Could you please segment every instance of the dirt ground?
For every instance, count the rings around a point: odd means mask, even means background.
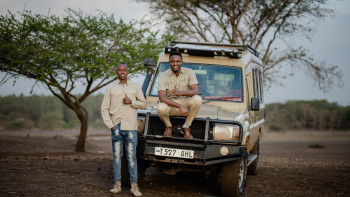
[[[65,131],[0,131],[0,196],[130,196],[128,187],[123,187],[122,193],[115,195],[108,192],[113,183],[111,145],[110,138],[106,132],[101,131],[89,132],[86,148],[86,153],[73,153],[77,132]],[[260,150],[259,171],[257,176],[248,176],[244,196],[314,196],[318,197],[339,196],[350,196],[350,132],[290,132],[280,133],[265,133],[262,139]],[[152,167],[147,169],[145,178],[140,186],[143,196],[220,196],[220,192],[206,180],[202,174],[186,172],[171,176],[158,173]]]

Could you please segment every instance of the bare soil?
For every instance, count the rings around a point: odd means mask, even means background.
[[[77,131],[0,131],[0,196],[130,196],[128,187],[123,187],[122,193],[115,195],[108,192],[113,183],[111,144],[109,134],[105,131],[99,131],[89,132],[85,153],[74,153]],[[314,196],[318,197],[339,196],[350,196],[350,132],[331,132],[327,131],[309,132],[292,131],[281,133],[265,133],[261,142],[258,175],[248,176],[244,196]],[[210,182],[205,180],[202,174],[187,172],[179,173],[173,176],[157,173],[153,167],[147,169],[145,177],[140,185],[143,196],[220,196],[220,192]]]

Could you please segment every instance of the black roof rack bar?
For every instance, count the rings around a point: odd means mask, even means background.
[[[182,48],[175,46],[168,46],[167,48],[166,46],[164,52],[166,53],[170,53],[173,51],[177,51],[181,53],[184,53],[189,55],[198,56],[212,57],[217,56],[225,56],[230,58],[234,58],[238,59],[241,58],[241,53],[243,52],[236,50],[228,50],[230,49],[224,50],[219,50],[221,49],[215,50],[197,49],[186,48]]]
[[[250,52],[257,57],[259,57],[259,51],[258,53],[255,49],[248,45],[237,45],[233,44],[215,43],[209,43],[202,42],[204,43],[197,42],[179,41],[170,41],[170,46],[175,46],[177,44],[191,44],[195,45],[212,46],[224,46],[229,47],[242,48]]]

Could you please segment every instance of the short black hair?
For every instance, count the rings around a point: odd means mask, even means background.
[[[172,51],[169,56],[169,61],[171,57],[171,56],[176,55],[180,56],[182,61],[182,54],[180,52],[176,51]]]
[[[119,63],[116,68],[115,71],[118,71],[118,68],[122,65],[124,65],[126,68],[128,72],[128,65],[127,67],[126,63]]]

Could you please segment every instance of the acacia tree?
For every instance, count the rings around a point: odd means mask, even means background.
[[[136,0],[150,3],[151,12],[167,23],[167,31],[177,38],[184,39],[194,39],[198,41],[249,45],[261,52],[260,56],[263,62],[265,85],[268,87],[289,75],[281,72],[281,67],[292,66],[289,74],[293,74],[295,68],[307,70],[307,72],[322,91],[326,91],[335,85],[342,86],[342,75],[337,66],[329,66],[325,61],[317,62],[312,57],[307,54],[307,50],[301,46],[293,46],[290,37],[301,36],[310,39],[314,31],[318,21],[326,17],[334,14],[334,10],[327,8],[326,0],[285,0],[281,1],[271,0],[173,0]]]
[[[67,9],[67,16],[61,17],[52,15],[46,16],[38,14],[33,14],[29,11],[24,11],[17,16],[9,11],[7,15],[0,17],[0,70],[3,76],[1,82],[5,83],[9,78],[16,78],[23,76],[33,79],[38,83],[42,83],[58,98],[67,106],[74,111],[81,123],[80,134],[75,147],[75,151],[84,151],[86,137],[88,126],[88,111],[81,105],[88,96],[117,79],[114,70],[117,64],[123,62],[127,64],[132,75],[142,72],[144,58],[155,58],[160,51],[159,45],[164,45],[165,36],[157,39],[158,32],[151,31],[148,23],[134,21],[127,23],[122,20],[116,20],[113,15],[109,16],[101,12],[98,16],[85,15],[81,12]],[[78,84],[83,84],[85,91],[81,94],[73,93]]]

